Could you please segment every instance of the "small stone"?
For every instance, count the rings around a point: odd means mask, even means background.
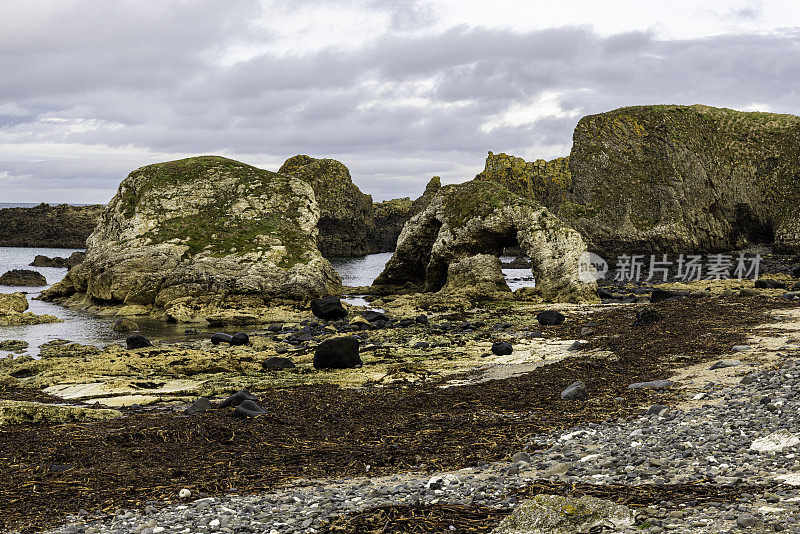
[[[578,380],[574,382],[560,393],[563,400],[577,400],[585,398],[587,395],[586,387],[583,381]]]
[[[185,488],[184,488],[180,490],[178,495],[180,499],[187,499],[191,497],[192,493],[189,489]]]
[[[719,369],[741,365],[741,361],[737,359],[723,359],[714,363],[710,368],[710,370],[714,370]]]
[[[737,525],[741,528],[750,528],[754,527],[757,523],[757,519],[753,516],[745,513],[738,516],[736,521]]]

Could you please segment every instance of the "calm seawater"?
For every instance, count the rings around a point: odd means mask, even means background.
[[[0,339],[19,339],[27,341],[30,346],[28,353],[38,355],[38,345],[56,339],[63,339],[102,346],[113,342],[123,343],[127,334],[118,334],[110,330],[115,318],[101,317],[82,311],[33,299],[45,288],[61,280],[68,269],[28,266],[37,254],[67,257],[77,249],[8,247],[0,247],[0,274],[12,269],[29,269],[43,273],[49,285],[42,287],[22,287],[0,286],[0,293],[24,291],[28,293],[29,311],[39,314],[49,314],[63,319],[64,323],[18,326],[0,326]],[[393,253],[381,253],[357,258],[330,258],[331,263],[340,275],[344,286],[369,286],[382,270]],[[141,333],[153,340],[174,340],[184,338],[187,327],[209,332],[218,331],[195,325],[180,325],[168,324],[161,321],[136,318]],[[533,285],[531,271],[526,269],[503,269],[504,274],[512,290],[520,287]],[[360,299],[348,299],[353,304],[367,305]],[[510,261],[513,257],[502,257],[503,261]],[[0,352],[0,358],[8,353]]]

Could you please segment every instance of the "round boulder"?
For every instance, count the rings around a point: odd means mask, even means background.
[[[111,328],[114,332],[121,333],[126,333],[139,330],[137,323],[127,318],[122,318],[113,323]]]
[[[541,312],[537,314],[537,319],[540,324],[546,326],[557,325],[562,324],[565,320],[565,316],[561,313],[557,311],[553,310],[547,310]]]
[[[505,355],[509,355],[513,353],[513,348],[511,344],[507,342],[494,342],[491,348],[492,353],[499,356]]]
[[[127,348],[132,350],[141,348],[152,347],[152,343],[144,336],[137,334],[132,334],[126,338],[126,342]]]
[[[347,316],[348,312],[343,306],[338,296],[330,295],[321,298],[312,300],[311,303],[311,309],[313,314],[318,318],[331,321],[341,319]]]

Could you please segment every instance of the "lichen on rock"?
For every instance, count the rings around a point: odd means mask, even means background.
[[[538,495],[517,505],[512,514],[505,518],[491,534],[571,534],[604,530],[620,532],[633,527],[635,520],[634,514],[628,507],[585,495],[579,498],[550,495]]]
[[[555,209],[569,197],[569,192],[572,181],[569,166],[569,157],[562,157],[547,161],[540,159],[528,162],[521,158],[503,153],[495,154],[490,151],[486,159],[485,168],[475,179],[490,181],[502,185],[513,192],[535,200],[551,209]]]
[[[310,186],[301,180],[217,156],[204,156],[145,166],[132,172],[121,184],[117,193],[103,212],[98,226],[88,239],[86,260],[69,271],[65,279],[43,293],[43,298],[87,306],[140,305],[163,311],[178,303],[202,300],[204,307],[246,304],[267,304],[273,299],[305,300],[338,291],[341,282],[328,261],[322,258],[316,246],[319,209]]]
[[[38,324],[63,322],[62,320],[54,316],[47,314],[36,314],[26,311],[29,306],[26,295],[22,293],[17,292],[8,294],[0,294],[0,326],[34,325]]]
[[[586,251],[585,244],[577,232],[564,224],[548,210],[532,200],[524,198],[499,185],[479,179],[441,188],[427,208],[407,223],[399,239],[396,251],[372,286],[376,292],[419,291],[433,292],[442,290],[452,277],[447,290],[452,290],[472,279],[491,280],[496,278],[499,260],[490,273],[467,275],[465,268],[489,265],[481,258],[466,259],[484,254],[499,255],[506,246],[518,245],[530,257],[539,295],[546,300],[577,302],[595,299],[596,282],[580,275],[581,257]],[[490,283],[497,290],[504,291],[498,283]],[[451,272],[450,266],[466,261]]]

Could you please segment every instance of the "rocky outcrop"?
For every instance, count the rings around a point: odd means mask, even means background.
[[[569,198],[571,179],[569,164],[569,157],[556,158],[550,161],[539,159],[529,163],[521,158],[502,153],[496,154],[490,151],[487,157],[484,171],[477,175],[475,179],[490,181],[502,185],[514,193],[533,199],[551,209],[556,208]]]
[[[434,176],[428,183],[422,195],[412,202],[409,212],[409,218],[425,210],[441,188],[441,180],[439,176]]]
[[[340,280],[328,261],[322,258],[316,246],[319,209],[310,185],[293,177],[264,170],[222,157],[204,156],[146,166],[133,171],[121,184],[117,193],[105,210],[96,229],[88,239],[85,261],[69,271],[64,280],[43,293],[43,298],[82,305],[151,307],[154,314],[163,311],[176,320],[189,320],[193,314],[205,316],[221,309],[265,305],[274,300],[306,300],[339,291]],[[169,314],[172,308],[179,308],[181,313]]]
[[[403,227],[411,216],[411,212],[412,202],[408,196],[403,198],[389,200],[373,204],[374,210],[374,226],[373,241],[378,252],[389,252],[394,251],[399,236]]]
[[[28,265],[32,266],[41,267],[71,268],[82,262],[85,257],[85,252],[74,252],[67,258],[57,256],[52,258],[50,258],[44,255],[36,255],[33,262]]]
[[[48,285],[46,279],[40,272],[24,269],[14,269],[0,275],[0,286],[12,286],[35,287]]]
[[[379,251],[372,238],[375,228],[372,197],[362,193],[353,182],[349,171],[345,165],[334,159],[317,159],[302,154],[289,158],[277,172],[298,178],[311,185],[320,208],[317,244],[322,255],[328,257],[345,256],[359,256],[374,253]]]
[[[55,316],[45,314],[39,315],[30,312],[26,312],[29,306],[26,295],[22,293],[11,293],[9,294],[0,294],[0,326],[33,325],[38,324],[63,322]]]
[[[390,200],[374,204],[374,213],[375,227],[373,239],[378,252],[391,252],[395,250],[398,238],[406,222],[413,216],[421,212],[426,208],[441,186],[440,177],[434,176],[427,185],[423,194],[412,202],[409,197]]]
[[[488,262],[479,255],[499,255],[504,248],[518,244],[531,259],[538,294],[544,299],[578,302],[593,298],[596,285],[591,272],[581,277],[581,257],[587,250],[579,234],[567,226],[541,205],[487,181],[474,180],[467,183],[442,187],[424,211],[411,219],[406,225],[399,239],[396,251],[384,270],[375,281],[373,287],[376,291],[385,293],[406,290],[434,292],[446,287],[451,290],[470,280],[481,280],[490,284],[501,278],[499,261]],[[467,275],[471,267],[482,271]]]
[[[41,204],[31,208],[10,208],[0,209],[0,246],[23,247],[84,248],[86,240],[96,226],[99,217],[103,209],[102,205],[81,206]]]
[[[504,154],[489,154],[484,171],[476,178],[504,185],[515,192],[543,203],[582,234],[591,250],[609,258],[622,253],[692,253],[739,249],[755,243],[774,243],[778,252],[800,252],[800,116],[745,112],[701,106],[662,106],[629,107],[582,118],[575,129],[570,157],[530,162]]]
[[[743,112],[696,105],[692,106],[645,106],[624,108],[580,119],[574,133],[570,164],[572,179],[572,202],[560,210],[589,240],[594,249],[611,253],[626,250],[693,252],[736,249],[754,242],[774,242],[779,250],[800,252],[800,117],[767,113]]]

